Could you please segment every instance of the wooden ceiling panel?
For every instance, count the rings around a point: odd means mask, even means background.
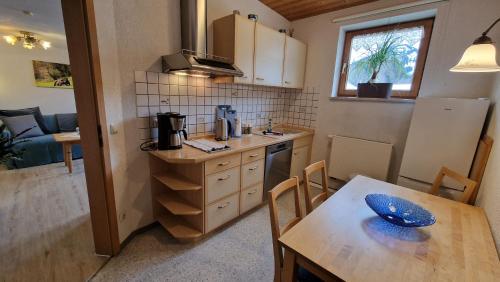
[[[376,1],[378,0],[260,0],[260,1],[286,18],[291,21],[330,12],[348,8]]]

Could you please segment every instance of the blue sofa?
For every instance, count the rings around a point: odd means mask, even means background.
[[[20,143],[15,146],[15,150],[24,150],[22,160],[13,160],[6,165],[10,169],[16,169],[42,165],[64,161],[63,160],[62,144],[56,142],[51,134],[46,134],[46,135],[22,139],[20,140],[27,140],[27,142]],[[59,133],[60,131],[55,115],[44,115],[45,124],[52,133]],[[72,153],[73,159],[82,158],[82,153],[81,146],[78,144],[72,146]]]

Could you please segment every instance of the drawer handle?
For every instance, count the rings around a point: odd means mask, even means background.
[[[257,80],[263,81],[265,79],[258,77],[256,77],[256,81]]]
[[[229,206],[230,202],[225,202],[227,203],[218,206],[218,209],[221,209],[226,207]]]
[[[246,194],[251,195],[257,192],[257,190],[255,189],[251,191]]]
[[[228,175],[225,177],[218,178],[218,181],[223,181],[229,179],[231,175]]]
[[[248,156],[252,158],[259,156],[261,154],[253,154],[251,155]]]
[[[242,76],[243,79],[247,79],[249,77],[247,76]]]
[[[285,84],[290,84],[292,82],[286,81],[285,80]]]
[[[250,171],[253,171],[257,169],[259,167],[257,166],[256,166],[252,168],[249,168]]]
[[[227,162],[219,163],[218,162],[218,166],[225,166],[229,164],[231,162],[229,161],[225,161]]]

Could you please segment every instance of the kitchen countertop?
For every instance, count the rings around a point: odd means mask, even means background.
[[[150,154],[160,159],[169,163],[185,164],[194,163],[198,163],[228,155],[262,147],[286,141],[313,135],[315,130],[302,128],[292,128],[300,132],[292,134],[286,134],[282,136],[265,136],[260,134],[244,135],[240,138],[232,138],[227,141],[214,141],[213,136],[201,137],[221,144],[225,144],[231,147],[231,149],[213,153],[207,153],[187,145],[183,145],[182,149],[173,150],[155,151],[151,151]]]

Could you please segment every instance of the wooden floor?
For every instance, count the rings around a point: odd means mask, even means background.
[[[48,165],[25,169],[8,171],[0,171],[0,281],[85,281],[99,269],[109,258],[95,255],[91,228],[88,199],[85,182],[82,159],[74,162],[74,172],[70,175],[62,163]]]

